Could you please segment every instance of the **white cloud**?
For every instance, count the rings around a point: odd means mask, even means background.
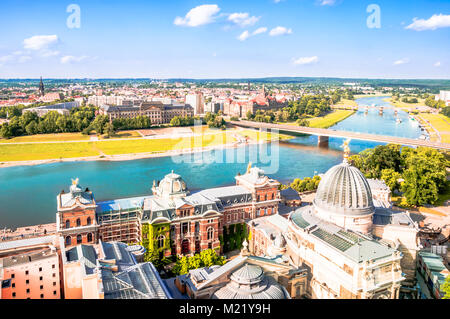
[[[441,66],[441,62],[439,61],[438,61],[433,65],[436,67],[437,67]]]
[[[40,50],[47,49],[50,45],[55,44],[58,40],[58,36],[56,35],[37,35],[39,36],[34,36],[26,39],[25,38],[23,42],[25,50],[26,49],[33,50]]]
[[[74,62],[80,62],[88,58],[87,56],[82,56],[78,57],[67,55],[69,56],[65,56],[61,57],[60,61],[62,64],[66,64]]]
[[[319,59],[317,56],[312,56],[310,57],[301,57],[297,59],[293,59],[293,63],[296,65],[304,65],[316,63],[320,60]]]
[[[228,20],[242,27],[251,26],[255,24],[260,18],[261,17],[251,16],[250,17],[249,13],[233,13],[228,16]]]
[[[336,0],[321,0],[320,3],[321,6],[330,5],[334,5],[336,2]]]
[[[292,34],[292,29],[288,29],[284,27],[280,26],[276,26],[278,27],[273,28],[269,33],[270,36],[278,36],[288,34]]]
[[[244,41],[250,37],[250,35],[248,31],[247,30],[245,31],[241,34],[238,36],[238,40],[243,41]]]
[[[426,20],[424,19],[413,18],[413,23],[404,28],[407,29],[411,29],[416,31],[433,30],[440,28],[450,27],[450,15],[446,15],[440,14],[438,15],[436,14]]]
[[[254,35],[255,35],[267,32],[268,29],[265,27],[261,27],[257,29],[251,34]]]
[[[404,64],[409,63],[410,59],[409,61],[409,58],[405,58],[398,60],[393,63],[393,65],[400,65]]]
[[[214,4],[215,5],[201,5],[194,8],[189,11],[184,18],[180,17],[175,17],[174,24],[178,26],[184,26],[195,27],[211,23],[215,21],[215,16],[220,10],[219,6]]]

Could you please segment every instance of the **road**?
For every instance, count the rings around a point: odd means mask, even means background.
[[[292,132],[318,136],[335,137],[347,139],[348,138],[358,140],[386,143],[414,146],[421,146],[445,150],[450,150],[450,144],[417,139],[371,134],[338,130],[318,128],[305,127],[290,125],[280,124],[264,123],[241,120],[242,121],[230,121],[230,123],[236,126],[260,129],[268,129],[266,130],[275,129],[285,132]]]

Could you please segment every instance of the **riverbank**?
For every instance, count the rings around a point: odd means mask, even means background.
[[[355,113],[357,111],[353,110],[335,110],[334,112],[330,113],[323,117],[319,117],[310,119],[309,122],[309,126],[315,128],[328,128],[344,120]]]
[[[248,129],[232,132],[226,132],[210,136],[206,136],[202,135],[190,138],[166,139],[153,139],[149,140],[145,139],[133,140],[78,143],[50,144],[54,152],[54,148],[75,146],[82,149],[72,150],[60,154],[66,156],[54,157],[39,159],[0,161],[0,168],[19,166],[28,166],[55,163],[66,162],[99,161],[125,161],[149,158],[177,156],[209,151],[219,149],[224,149],[240,147],[247,145],[266,143],[276,140],[292,138],[287,136],[255,131]],[[30,147],[43,151],[42,148],[50,147],[45,143],[37,144],[24,144],[2,145],[0,149],[0,159],[6,146],[11,147],[20,147],[30,150]],[[99,153],[92,156],[67,156],[77,152],[90,152],[96,148]],[[150,151],[136,152],[127,152],[126,149],[140,150],[144,150],[149,148],[157,148]]]
[[[309,127],[318,128],[328,128],[335,125],[340,122],[344,120],[355,113],[355,110],[336,109],[324,116],[316,117],[312,118],[308,118],[305,120],[309,121]],[[280,124],[298,126],[297,122],[278,122],[275,124]]]

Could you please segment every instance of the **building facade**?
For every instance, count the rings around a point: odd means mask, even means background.
[[[175,117],[190,117],[194,116],[194,109],[189,105],[167,105],[160,102],[142,102],[137,106],[121,106],[101,105],[99,112],[100,115],[107,115],[112,120],[122,118],[134,118],[138,116],[145,116],[150,118],[152,124],[156,125],[169,123]]]
[[[153,181],[152,195],[101,202],[96,202],[92,192],[87,188],[84,192],[78,183],[78,179],[74,180],[68,193],[61,192],[58,196],[57,231],[64,239],[65,247],[71,247],[82,244],[96,244],[100,238],[103,242],[118,241],[129,243],[141,243],[149,251],[155,251],[164,256],[177,255],[191,255],[206,249],[214,249],[221,253],[224,230],[228,232],[232,225],[243,224],[249,220],[259,217],[277,214],[280,197],[278,189],[279,183],[268,177],[258,168],[249,166],[246,173],[235,177],[237,185],[203,190],[194,193],[190,192],[181,176],[172,172],[159,181]]]

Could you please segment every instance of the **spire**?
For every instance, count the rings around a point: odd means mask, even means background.
[[[348,159],[350,154],[349,142],[350,144],[351,139],[346,139],[348,140],[345,140],[342,146],[344,150],[343,161],[344,163],[348,163]]]
[[[44,96],[44,92],[45,92],[44,86],[42,78],[42,76],[40,77],[39,90],[39,94],[40,96]]]

